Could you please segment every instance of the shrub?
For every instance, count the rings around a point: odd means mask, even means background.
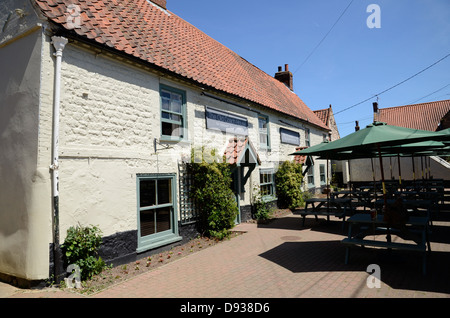
[[[192,195],[196,207],[200,213],[200,230],[203,235],[219,239],[223,239],[229,235],[229,230],[234,226],[236,217],[238,212],[238,209],[234,194],[231,188],[232,178],[232,173],[229,164],[221,160],[217,160],[214,150],[209,152],[202,148],[200,161],[197,156],[190,166],[193,177]],[[216,158],[216,160],[211,160],[211,158]],[[194,159],[194,153],[192,157]]]
[[[284,161],[279,167],[279,168],[275,174],[275,178],[276,188],[278,198],[278,202],[280,206],[287,207],[293,209],[303,206],[305,201],[306,194],[302,190],[301,186],[303,181],[302,168],[302,164],[297,163],[289,161]]]
[[[265,201],[263,199],[260,191],[258,186],[257,185],[254,189],[253,200],[253,204],[254,218],[258,221],[265,221],[269,219],[270,217],[270,212]]]
[[[67,265],[74,264],[78,265],[80,269],[81,280],[88,280],[94,275],[100,273],[105,268],[106,264],[98,255],[98,249],[102,241],[100,228],[93,226],[85,227],[78,225],[75,227],[70,227],[67,232],[67,236],[64,243],[61,247],[63,251]]]

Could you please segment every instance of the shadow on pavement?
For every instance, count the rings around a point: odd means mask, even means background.
[[[422,275],[422,256],[418,253],[368,248],[352,248],[348,265],[344,264],[345,254],[345,248],[339,240],[335,241],[293,242],[285,242],[273,249],[258,255],[295,273],[306,272],[358,271],[366,271],[368,264],[378,264],[381,269],[381,280],[386,284],[395,289],[401,289],[443,293],[450,293],[450,273],[449,269],[450,259],[450,252],[433,252],[428,256],[427,275]]]

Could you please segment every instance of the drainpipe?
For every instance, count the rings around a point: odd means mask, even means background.
[[[60,268],[62,268],[62,257],[59,245],[59,176],[58,172],[59,164],[58,162],[59,158],[59,128],[60,106],[61,69],[62,53],[68,41],[65,37],[52,36],[52,43],[56,51],[54,55],[56,58],[54,84],[53,119],[52,150],[52,157],[53,161],[50,167],[52,174],[52,185],[53,207],[53,236],[54,275],[54,280],[59,281],[58,277],[60,273]]]

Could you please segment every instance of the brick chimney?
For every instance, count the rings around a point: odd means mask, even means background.
[[[150,1],[159,6],[163,8],[163,9],[167,9],[166,6],[166,2],[168,1],[164,0],[150,0]]]
[[[289,67],[288,64],[285,64],[285,69],[283,72],[281,66],[278,67],[278,71],[275,75],[274,77],[278,80],[283,83],[292,91],[293,91],[293,74],[289,71]]]
[[[379,111],[378,104],[377,102],[373,102],[373,108],[374,118],[374,122],[377,122],[379,118]]]

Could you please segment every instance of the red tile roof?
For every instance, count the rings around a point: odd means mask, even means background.
[[[47,18],[69,30],[68,20],[69,16],[72,11],[67,10],[67,6],[74,4],[79,6],[81,22],[80,28],[73,29],[77,34],[160,67],[203,85],[244,99],[294,117],[302,119],[322,128],[328,129],[323,123],[304,103],[301,99],[283,84],[244,59],[173,13],[144,0],[34,0]]]
[[[294,162],[296,163],[305,164],[307,157],[306,155],[295,155],[294,158]],[[299,151],[307,148],[309,147],[296,147],[296,151]]]
[[[330,108],[326,108],[328,109],[317,110],[313,111],[321,121],[327,125],[328,125],[329,118],[330,114]]]
[[[246,158],[242,156],[244,156],[247,149],[251,151],[256,158],[257,164],[261,164],[259,156],[256,152],[256,150],[251,142],[248,137],[244,138],[245,137],[234,137],[230,138],[224,154],[227,163],[232,164],[241,164],[243,159],[245,164],[250,162],[245,162]]]
[[[436,131],[442,118],[450,111],[450,100],[442,100],[433,102],[409,105],[401,106],[379,109],[378,121],[384,122],[390,125],[398,126],[402,127],[432,131]]]

